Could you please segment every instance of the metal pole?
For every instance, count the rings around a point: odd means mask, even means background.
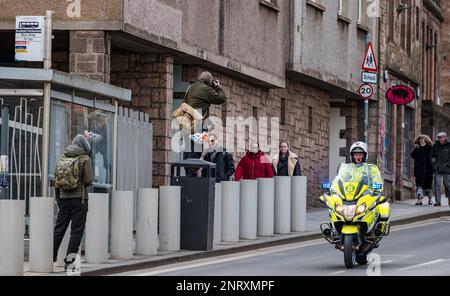
[[[41,182],[42,186],[42,196],[48,196],[48,179],[49,153],[50,123],[51,101],[51,82],[44,82],[44,100],[42,142],[42,178]],[[51,69],[52,65],[52,61],[51,57],[52,53],[52,23],[53,11],[46,11],[45,26],[45,32],[44,55],[44,69]]]
[[[364,140],[367,145],[368,145],[368,138],[369,120],[369,99],[365,99],[367,100],[364,100]],[[365,48],[367,48],[368,44],[368,37],[366,34],[365,41]]]
[[[364,118],[364,131],[365,143],[368,144],[368,138],[369,120],[369,99],[366,99],[364,102],[365,107],[364,108],[365,115]]]
[[[118,136],[117,138],[118,132],[118,115],[119,109],[117,100],[115,100],[115,112],[113,118],[113,145],[112,150],[113,148],[112,155],[112,190],[118,190],[117,185],[117,150],[118,144],[117,146]]]

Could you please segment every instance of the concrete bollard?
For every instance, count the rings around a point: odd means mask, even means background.
[[[275,215],[274,232],[277,234],[286,234],[290,233],[291,229],[291,177],[283,176],[276,176],[275,179],[275,204],[274,202]]]
[[[292,182],[291,218],[291,231],[296,232],[306,231],[306,218],[307,196],[307,176],[293,176],[291,182]]]
[[[255,180],[242,180],[240,187],[240,228],[239,232],[242,239],[256,239],[257,235],[257,202],[258,182]]]
[[[49,273],[53,271],[53,224],[54,202],[54,198],[50,197],[32,197],[30,200],[30,230],[29,253],[29,272],[36,272]]]
[[[0,200],[0,276],[19,276],[23,275],[24,270],[24,243],[25,221],[25,202],[22,200]]]
[[[111,257],[126,260],[131,259],[133,255],[133,211],[134,199],[132,191],[113,191],[112,195],[111,218]]]
[[[138,190],[137,205],[136,236],[136,254],[148,256],[157,255],[158,243],[157,231],[158,223],[158,189],[142,188]]]
[[[85,258],[88,263],[97,264],[101,264],[106,262],[108,258],[109,214],[109,194],[105,193],[89,193],[88,209],[86,226],[85,243]]]
[[[226,181],[222,183],[222,226],[221,230],[222,234],[222,241],[227,242],[239,242],[239,232],[240,202],[239,203],[240,196],[240,183],[232,181]]]
[[[222,198],[222,184],[220,183],[216,183],[215,188],[214,215],[214,228],[213,243],[218,245],[221,241],[221,235],[222,220],[221,222],[222,217],[221,213],[222,209],[221,210]]]
[[[261,178],[257,179],[258,185],[257,211],[257,235],[262,237],[274,235],[274,178]]]
[[[171,251],[173,252],[180,251],[181,235],[181,186],[162,186],[160,189],[160,194],[159,207],[160,211],[159,216],[159,250],[164,251]]]

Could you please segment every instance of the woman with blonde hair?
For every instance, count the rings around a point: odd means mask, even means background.
[[[414,160],[414,174],[416,182],[416,195],[418,200],[416,205],[422,205],[422,200],[424,195],[428,197],[428,204],[432,206],[432,191],[433,169],[431,156],[432,142],[430,137],[426,135],[421,134],[414,140],[415,148],[411,155]]]

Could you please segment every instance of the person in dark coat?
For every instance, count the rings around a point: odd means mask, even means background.
[[[183,102],[195,110],[201,110],[201,115],[202,121],[198,120],[198,122],[192,124],[195,130],[202,131],[203,122],[209,118],[209,109],[211,105],[220,105],[226,102],[225,92],[222,89],[219,81],[214,79],[210,72],[204,72],[199,75],[198,81],[190,85],[186,92]],[[193,158],[198,159],[201,157],[204,145],[195,143],[191,140],[189,143],[189,147],[187,151],[183,153],[183,159]],[[190,176],[195,176],[198,172],[194,170],[188,170],[187,174]]]
[[[256,143],[251,144],[251,148],[241,160],[236,168],[235,177],[236,182],[242,179],[247,180],[254,180],[260,178],[273,178],[273,172],[271,164],[269,158],[259,149],[259,145],[260,144]]]
[[[422,205],[422,200],[424,196],[428,196],[428,204],[432,206],[432,190],[433,172],[433,168],[431,158],[432,142],[430,138],[426,135],[420,135],[414,140],[415,148],[411,154],[411,155],[414,160],[414,173],[416,184],[416,189],[417,201],[416,205]]]
[[[75,257],[77,256],[85,228],[88,209],[88,195],[87,187],[91,185],[94,180],[93,172],[90,155],[91,149],[91,144],[89,141],[89,135],[86,133],[77,135],[71,144],[65,149],[64,156],[68,158],[78,158],[79,174],[79,185],[75,190],[67,191],[57,188],[55,190],[59,210],[54,228],[54,238],[53,261],[56,261],[59,248],[70,222],[71,226],[70,238],[67,252],[67,256],[64,260],[65,264],[65,270],[75,262]]]
[[[224,150],[224,148],[219,145],[218,139],[215,134],[210,134],[208,140],[209,146],[205,155],[204,158],[205,161],[211,162],[216,164],[216,182],[219,183],[222,181],[229,181],[235,172],[233,156],[229,153]]]
[[[282,142],[279,147],[280,151],[279,154],[274,157],[272,163],[272,168],[275,176],[301,176],[301,169],[299,160],[297,155],[289,150],[289,146],[286,142]]]
[[[436,201],[435,206],[441,206],[441,186],[442,178],[444,182],[445,193],[450,205],[450,143],[447,139],[447,135],[444,131],[437,134],[437,140],[432,149],[431,154],[431,158],[433,159],[434,179],[435,195]]]

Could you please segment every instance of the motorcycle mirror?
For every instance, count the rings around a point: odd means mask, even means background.
[[[329,190],[331,188],[331,184],[329,183],[323,183],[322,186],[323,189]]]

